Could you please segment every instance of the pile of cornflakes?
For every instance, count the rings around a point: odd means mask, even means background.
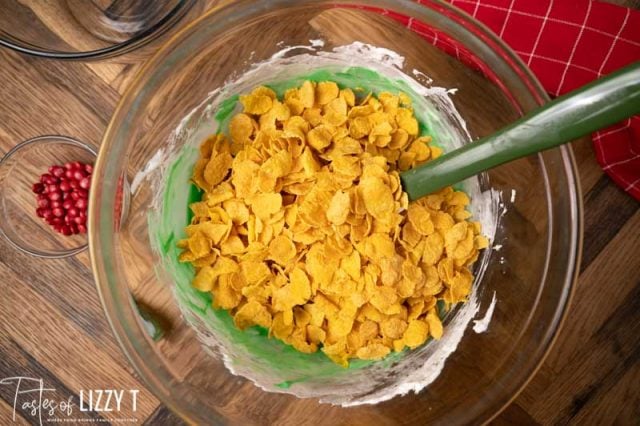
[[[228,310],[240,330],[255,325],[269,329],[269,335],[283,341],[302,352],[311,353],[320,349],[333,361],[346,367],[350,358],[377,360],[394,351],[418,347],[430,337],[439,339],[444,331],[435,304],[442,299],[446,307],[465,300],[471,290],[473,276],[469,269],[487,243],[478,223],[469,221],[467,194],[448,188],[411,203],[401,187],[398,173],[441,155],[441,149],[429,145],[430,136],[419,136],[419,126],[407,95],[386,93],[356,97],[355,92],[329,81],[317,83],[306,81],[301,87],[287,90],[282,101],[266,86],[239,98],[244,110],[231,119],[228,130],[230,141],[222,133],[211,137],[202,144],[192,181],[204,191],[202,200],[189,206],[195,215],[186,230],[188,238],[179,242],[181,262],[192,262],[197,272],[192,284],[197,290],[213,293],[213,307]]]

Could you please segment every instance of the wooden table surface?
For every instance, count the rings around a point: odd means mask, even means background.
[[[601,170],[595,160],[590,143],[580,142],[573,145],[578,165],[583,193],[585,218],[584,252],[577,289],[568,318],[555,346],[538,372],[515,401],[495,420],[495,424],[640,424],[640,204],[620,190]],[[45,385],[55,389],[55,400],[78,398],[78,389],[139,389],[136,411],[126,404],[120,413],[78,413],[77,417],[108,420],[129,417],[140,423],[169,425],[182,423],[149,392],[136,376],[119,349],[105,318],[94,286],[87,252],[63,260],[41,260],[18,252],[0,238],[0,379],[19,376],[42,378]],[[111,60],[87,63],[51,61],[21,55],[5,49],[0,49],[0,156],[22,140],[44,134],[69,135],[97,146],[119,99],[144,57],[144,53],[118,57]],[[0,385],[0,425],[12,424],[15,388]],[[27,408],[18,407],[15,413],[16,425],[35,422]]]

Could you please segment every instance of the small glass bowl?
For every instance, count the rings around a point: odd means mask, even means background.
[[[79,234],[67,236],[58,233],[47,223],[36,215],[37,199],[32,190],[33,184],[40,181],[40,177],[52,164],[61,165],[67,162],[76,161],[89,164],[95,163],[96,150],[87,144],[65,136],[47,135],[33,138],[22,142],[6,153],[0,162],[0,233],[17,249],[35,256],[45,258],[61,258],[75,255],[87,248],[87,234]]]

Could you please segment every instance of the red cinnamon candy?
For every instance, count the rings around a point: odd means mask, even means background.
[[[48,172],[41,175],[40,180],[32,185],[32,190],[36,195],[37,205],[36,214],[49,224],[55,231],[65,235],[70,235],[88,232],[86,223],[87,217],[88,195],[93,169],[92,165],[75,161],[49,167]]]

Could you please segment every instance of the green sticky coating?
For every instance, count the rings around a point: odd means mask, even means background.
[[[237,350],[245,350],[260,359],[261,365],[283,381],[272,383],[283,390],[312,378],[331,377],[353,370],[361,369],[373,364],[390,365],[401,359],[406,352],[392,353],[380,361],[351,360],[348,369],[338,366],[320,351],[306,355],[279,340],[269,338],[267,329],[255,326],[242,331],[235,327],[231,315],[225,310],[212,308],[212,293],[199,292],[190,285],[196,271],[190,264],[177,262],[180,251],[176,246],[177,241],[186,237],[184,229],[190,222],[193,214],[188,205],[201,199],[202,192],[190,182],[191,171],[199,153],[196,147],[185,145],[167,170],[163,196],[162,211],[159,218],[149,213],[149,231],[153,244],[161,257],[163,270],[170,275],[176,286],[176,295],[183,305],[202,320],[211,329],[228,339]],[[403,80],[392,80],[374,71],[358,67],[352,67],[339,72],[321,69],[283,81],[273,82],[267,85],[281,98],[287,89],[300,86],[305,80],[317,81],[335,81],[341,88],[364,89],[360,94],[365,95],[370,90],[377,94],[383,91],[395,93],[404,92],[415,102],[424,98],[418,94]],[[220,103],[214,116],[218,132],[226,132],[230,119],[236,110],[239,95],[233,95]],[[416,110],[421,134],[434,136],[427,123],[432,112]],[[442,315],[444,307],[440,304],[437,308]],[[437,144],[435,137],[431,144]],[[179,209],[175,206],[186,206]]]
[[[194,215],[193,211],[188,207],[193,203],[200,201],[204,192],[198,188],[195,184],[191,183],[189,187],[188,203],[186,207],[187,209],[187,223],[191,223],[192,219]]]
[[[239,95],[236,94],[221,102],[216,113],[214,117],[216,121],[220,124],[224,123],[227,124],[236,107],[237,103],[239,99]]]

